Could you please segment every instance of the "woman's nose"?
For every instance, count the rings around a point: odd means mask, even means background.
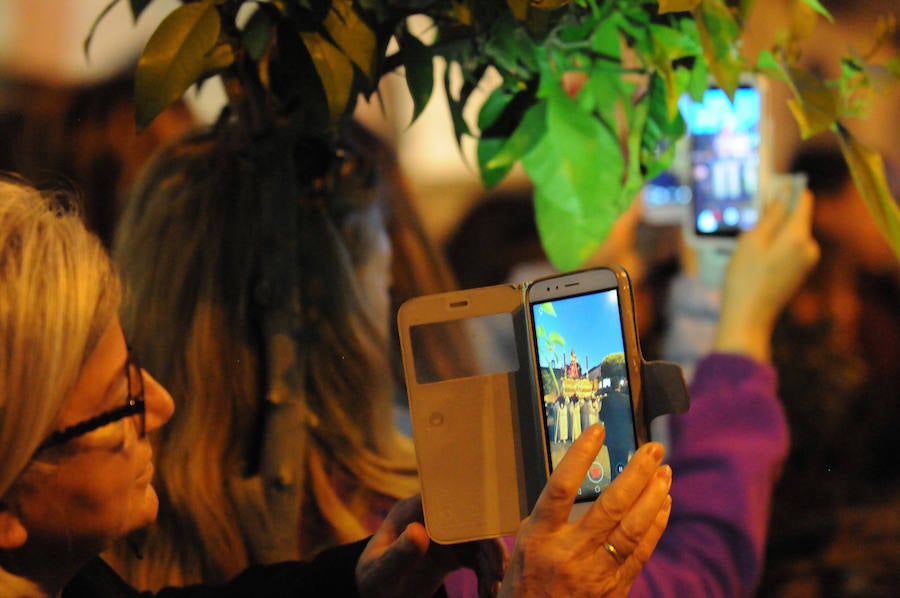
[[[150,432],[160,427],[170,419],[174,412],[174,403],[173,399],[167,390],[145,370],[141,369],[141,373],[144,381],[144,391],[146,428],[146,432]]]

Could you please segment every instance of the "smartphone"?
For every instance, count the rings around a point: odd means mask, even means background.
[[[592,423],[603,422],[606,429],[605,443],[596,457],[578,491],[576,504],[594,500],[624,468],[638,446],[649,440],[640,404],[640,352],[634,314],[633,297],[627,273],[623,268],[616,266],[579,271],[536,280],[527,287],[526,296],[539,407],[549,474],[558,464],[575,439]]]
[[[641,213],[643,222],[654,226],[681,225],[684,220],[684,214],[690,208],[692,196],[691,179],[691,168],[689,156],[689,141],[686,135],[675,142],[675,147],[673,161],[670,167],[645,183],[641,191],[642,209]]]
[[[726,245],[733,244],[740,233],[753,227],[758,219],[760,194],[768,168],[769,154],[764,116],[766,112],[764,88],[761,81],[755,77],[743,76],[732,100],[723,89],[713,85],[706,89],[700,101],[695,101],[686,95],[680,99],[679,108],[687,124],[692,194],[688,237],[695,242],[716,241]]]

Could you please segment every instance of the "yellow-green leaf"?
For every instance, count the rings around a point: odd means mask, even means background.
[[[531,0],[507,0],[507,4],[516,19],[523,22],[528,16],[528,8]]]
[[[797,97],[788,101],[788,105],[792,112],[800,128],[801,134],[804,139],[826,130],[833,125],[837,117],[837,102],[833,92],[819,79],[810,73],[796,69],[790,69],[789,74],[793,83],[792,87]]]
[[[800,0],[803,4],[809,7],[824,17],[830,22],[833,23],[834,19],[828,10],[817,0]]]
[[[844,127],[838,123],[833,127],[838,136],[842,152],[846,160],[856,186],[879,228],[884,235],[896,256],[900,259],[900,208],[891,193],[887,181],[883,161],[880,155],[862,144]]]
[[[740,33],[740,28],[727,6],[720,0],[701,0],[694,14],[704,53],[710,71],[719,85],[732,98],[740,80],[743,64],[736,47],[737,39]]]
[[[349,58],[338,48],[316,33],[303,33],[302,38],[312,58],[326,95],[332,122],[335,123],[343,116],[349,101],[353,78],[353,68]]]
[[[166,17],[151,36],[141,55],[136,69],[135,82],[136,124],[141,130],[169,105],[181,97],[185,92],[206,70],[208,53],[215,47],[220,33],[220,18],[212,0],[181,5]]]
[[[362,72],[370,82],[373,81],[376,62],[376,38],[374,33],[355,11],[351,0],[334,0],[324,23],[326,30],[337,45]]]
[[[227,67],[234,63],[235,55],[231,46],[226,43],[222,43],[213,48],[205,57],[204,66],[204,72],[218,71]]]
[[[673,12],[680,12],[691,11],[699,5],[701,0],[659,0],[659,14],[663,14]]]

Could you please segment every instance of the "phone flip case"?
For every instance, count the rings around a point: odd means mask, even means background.
[[[528,325],[525,292],[529,283],[514,285],[498,285],[418,297],[403,303],[398,314],[398,325],[426,527],[432,540],[445,544],[513,535],[534,505],[548,477]],[[659,415],[686,412],[690,401],[679,365],[663,362],[648,362],[640,358],[641,408],[637,412],[646,424]],[[437,372],[422,349],[438,350],[447,345],[451,335],[460,336],[473,352],[459,356],[456,372]]]

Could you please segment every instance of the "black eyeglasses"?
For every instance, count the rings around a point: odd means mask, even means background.
[[[140,367],[130,345],[127,349],[125,368],[128,389],[125,405],[100,414],[84,421],[54,432],[45,439],[35,452],[39,452],[47,448],[63,444],[75,438],[93,431],[106,425],[131,416],[136,416],[135,422],[138,435],[142,438],[146,431],[145,403],[144,396],[143,378]],[[138,390],[137,395],[131,395],[134,388]]]

